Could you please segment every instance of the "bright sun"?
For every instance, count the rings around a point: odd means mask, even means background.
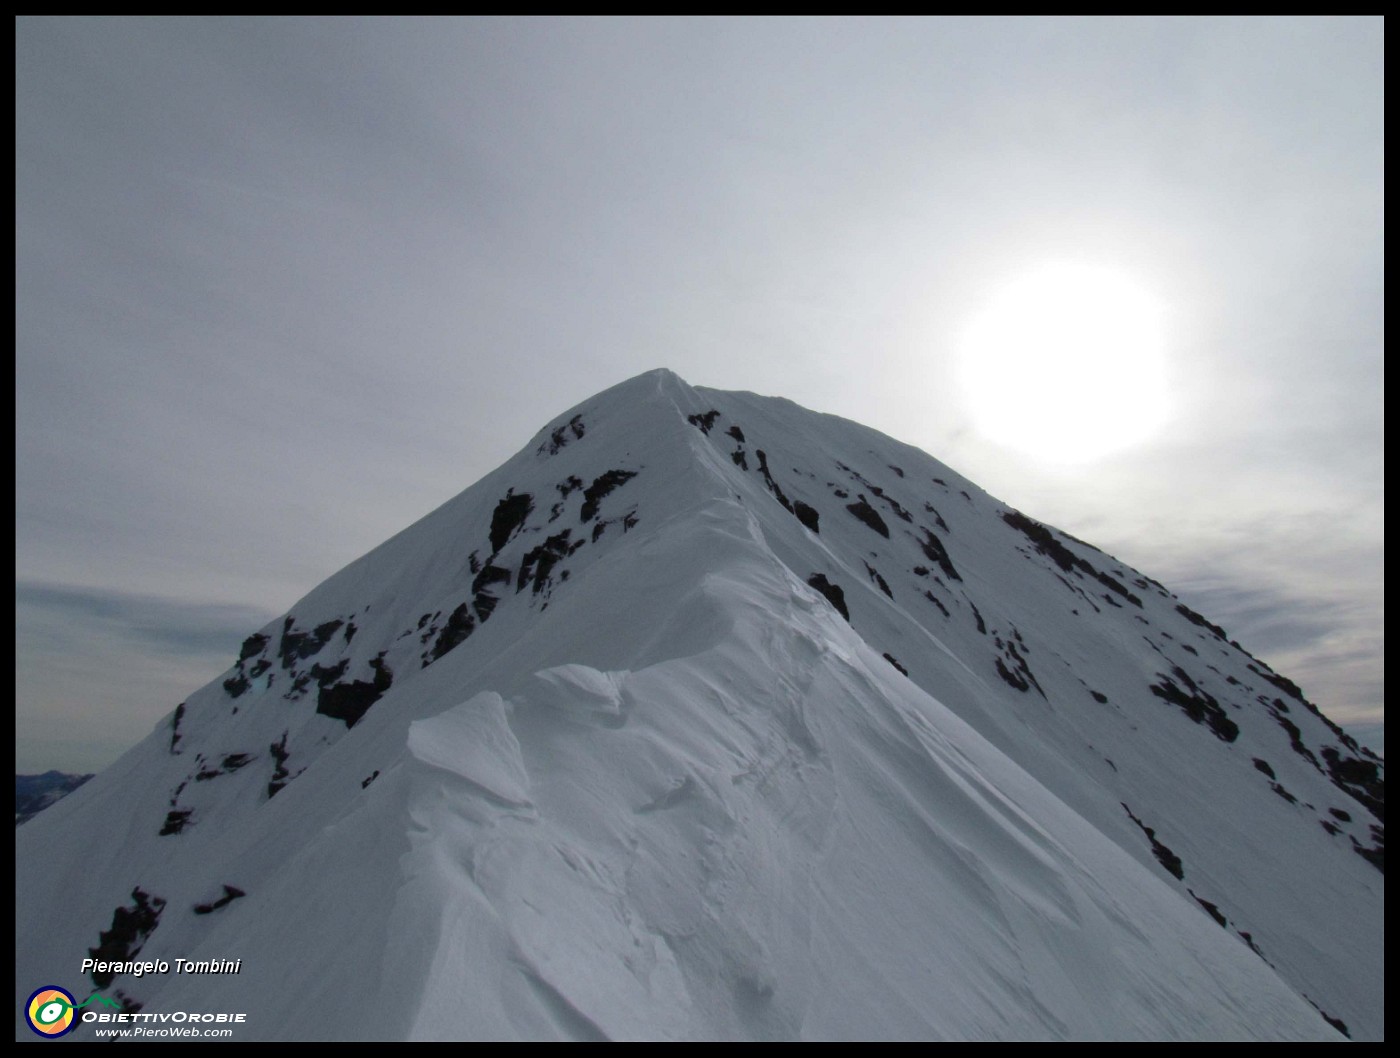
[[[1080,263],[1054,263],[1026,273],[991,296],[967,328],[961,344],[962,380],[976,427],[989,438],[1051,462],[1083,463],[1149,438],[1164,422],[1168,413],[1161,306],[1153,297],[1113,270]]]

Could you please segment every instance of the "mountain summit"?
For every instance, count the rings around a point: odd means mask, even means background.
[[[561,415],[502,467],[335,575],[245,642],[232,664],[112,767],[17,831],[17,1005],[41,985],[108,994],[132,1010],[245,1012],[234,1038],[460,1038],[1379,1039],[1383,1037],[1383,763],[1330,722],[1294,686],[1145,574],[998,501],[928,455],[867,428],[778,399],[695,388],[658,370],[616,386]],[[168,960],[170,972],[79,971],[82,959],[117,963]],[[176,960],[241,960],[238,973],[176,973]]]

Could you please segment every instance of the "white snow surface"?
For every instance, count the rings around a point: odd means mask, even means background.
[[[1171,593],[1105,554],[1051,530],[1061,562],[1003,517],[1010,509],[927,455],[858,425],[772,398],[694,388],[659,370],[621,384],[563,414],[504,466],[316,588],[119,762],[16,832],[16,1011],[39,985],[60,984],[81,1000],[98,988],[79,966],[140,894],[163,901],[153,927],[110,942],[132,959],[242,959],[238,975],[121,974],[102,991],[151,1011],[243,1011],[235,1039],[1300,1039],[1383,1039],[1383,875],[1357,848],[1383,847],[1383,828],[1354,793],[1383,765],[1343,737],[1264,665],[1179,610]],[[375,684],[375,659],[392,683],[350,726],[332,688]],[[843,591],[849,622],[808,581],[818,573]],[[1206,718],[1149,691],[1168,679]],[[1158,859],[1144,827],[1180,862],[1180,880]],[[203,914],[230,886],[246,894]],[[15,1038],[34,1038],[19,1012]]]

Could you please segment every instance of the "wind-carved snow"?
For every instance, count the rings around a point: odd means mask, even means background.
[[[557,417],[504,466],[347,568],[249,638],[230,669],[184,703],[140,747],[17,832],[17,1007],[43,982],[91,992],[74,970],[138,889],[165,902],[142,942],[142,958],[242,957],[236,978],[118,977],[111,987],[146,1010],[235,1009],[249,1013],[241,1038],[698,1039],[1130,1039],[1383,1037],[1383,765],[1327,723],[1287,679],[1272,673],[1148,577],[1005,506],[930,457],[854,424],[766,397],[693,389],[668,372],[650,372]],[[1152,693],[1169,673],[1187,702]]]
[[[413,722],[409,728],[407,748],[411,757],[424,764],[463,779],[487,798],[513,808],[528,808],[530,803],[527,791],[529,783],[521,759],[520,748],[506,720],[506,705],[498,694],[483,692],[472,699],[438,716]]]

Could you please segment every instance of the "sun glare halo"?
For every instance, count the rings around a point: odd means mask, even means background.
[[[1139,443],[1155,434],[1167,419],[1168,404],[1161,302],[1111,268],[1075,262],[1057,262],[1024,273],[989,297],[965,329],[960,347],[962,382],[974,424],[988,438],[1048,462],[1083,463]]]

